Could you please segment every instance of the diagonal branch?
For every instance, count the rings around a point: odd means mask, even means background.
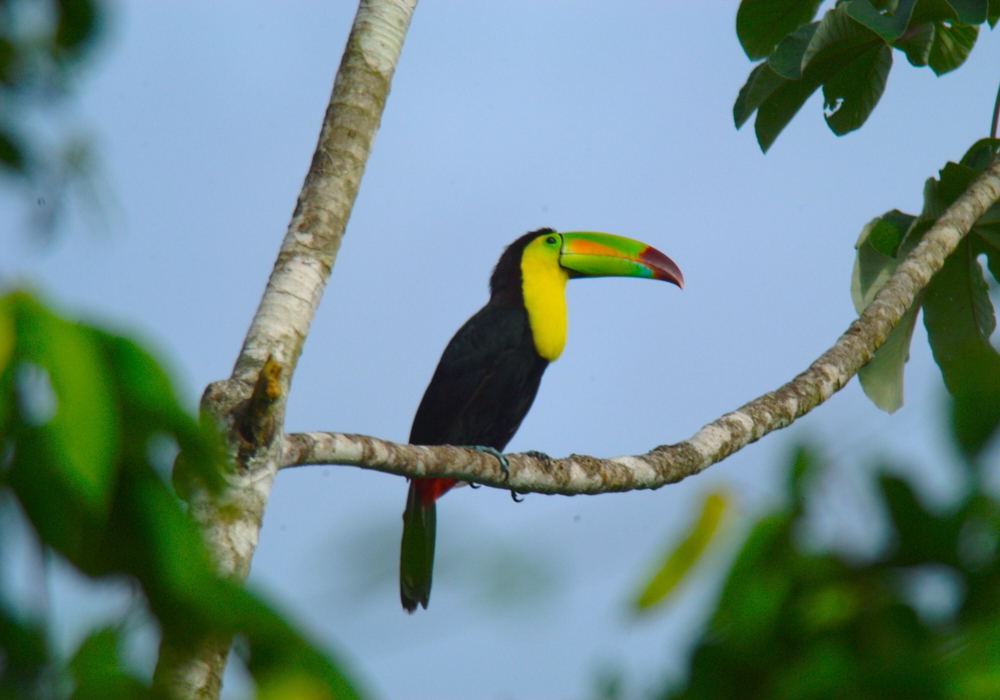
[[[673,445],[660,446],[643,455],[605,459],[576,455],[557,460],[524,454],[509,455],[509,479],[494,457],[468,449],[448,446],[430,447],[399,444],[365,436],[317,432],[285,435],[281,467],[321,464],[352,465],[410,477],[450,477],[518,491],[570,495],[657,488],[696,474],[770,432],[790,425],[841,389],[872,356],[923,289],[983,213],[1000,198],[1000,156],[996,156],[973,183],[936,222],[913,252],[902,262],[871,303],[829,350],[791,381],[704,426],[692,438]]]

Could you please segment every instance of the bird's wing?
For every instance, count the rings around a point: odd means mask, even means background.
[[[446,347],[415,416],[409,440],[414,444],[441,444],[490,445],[494,442],[509,440],[527,409],[511,416],[514,425],[497,427],[471,413],[503,411],[503,407],[490,405],[508,398],[496,394],[501,386],[524,383],[521,377],[502,377],[503,373],[529,374],[540,360],[534,352],[526,313],[516,308],[488,304],[461,327]],[[536,382],[530,393],[533,400]]]

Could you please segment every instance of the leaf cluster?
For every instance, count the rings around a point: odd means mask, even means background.
[[[163,444],[177,446],[187,479],[197,479],[216,493],[230,467],[215,429],[199,424],[180,407],[167,376],[151,356],[131,340],[59,318],[26,293],[14,293],[0,299],[0,492],[17,499],[45,547],[55,550],[86,575],[95,578],[124,575],[138,582],[163,633],[160,656],[219,640],[226,648],[234,634],[243,637],[247,665],[263,696],[358,697],[340,670],[258,599],[236,582],[217,577],[194,522],[172,491],[162,465]],[[72,677],[73,697],[125,697],[148,697],[159,692],[123,672],[117,654],[120,632],[113,628],[98,631],[84,642],[66,671],[55,671],[45,628],[17,619],[0,606],[0,697],[51,697],[45,683],[63,672]]]
[[[814,19],[821,0],[742,0],[737,14],[736,29],[741,44],[751,61],[763,59],[751,72],[734,105],[733,116],[738,129],[756,112],[755,131],[761,149],[766,152],[813,92],[823,86],[825,120],[833,132],[840,136],[858,128],[866,121],[884,91],[893,60],[893,49],[902,51],[913,66],[929,66],[938,76],[955,69],[965,61],[978,36],[979,26],[987,21],[993,28],[1000,17],[1000,0],[840,0],[818,20]]]
[[[1000,565],[995,549],[1000,535],[1000,503],[977,487],[948,514],[936,514],[924,506],[905,482],[880,471],[877,485],[896,535],[876,560],[861,564],[827,552],[805,553],[797,544],[796,531],[806,499],[804,487],[820,469],[813,454],[802,449],[795,454],[789,487],[791,506],[768,514],[756,524],[730,571],[717,610],[693,654],[687,686],[667,691],[662,697],[688,700],[731,697],[747,698],[901,699],[992,698],[1000,696],[1000,682],[995,662],[1000,650]],[[954,580],[954,606],[935,617],[921,607],[906,584],[932,571]]]
[[[946,387],[953,398],[953,431],[960,448],[971,457],[977,454],[1000,425],[1000,355],[989,340],[996,326],[995,314],[980,259],[984,255],[991,275],[1000,281],[1000,203],[995,203],[976,223],[868,363],[858,373],[864,391],[877,406],[892,413],[903,403],[903,371],[919,309],[924,311],[924,322],[935,360],[940,367]],[[857,251],[851,286],[852,299],[860,315],[898,266],[951,203],[966,190],[992,156],[1000,140],[985,139],[976,143],[958,163],[950,162],[924,185],[924,208],[918,216],[892,210],[866,224],[856,244]]]

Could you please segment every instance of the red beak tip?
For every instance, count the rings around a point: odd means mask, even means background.
[[[639,258],[643,262],[651,266],[655,270],[654,275],[656,278],[676,284],[680,289],[684,289],[684,280],[682,272],[676,264],[667,256],[655,248],[648,247]]]

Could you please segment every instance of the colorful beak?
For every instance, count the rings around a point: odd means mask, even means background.
[[[562,233],[562,246],[558,264],[571,271],[572,277],[629,276],[664,280],[672,283],[683,289],[684,279],[679,267],[668,257],[658,250],[644,243],[613,234],[589,232]]]

